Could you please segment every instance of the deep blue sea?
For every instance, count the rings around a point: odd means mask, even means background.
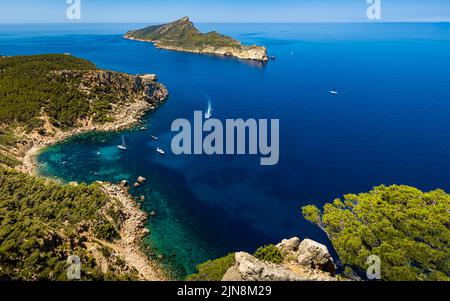
[[[157,211],[158,216],[149,220],[151,234],[146,241],[154,253],[164,255],[164,263],[179,275],[191,273],[196,264],[238,250],[253,251],[259,246],[294,236],[313,238],[331,247],[326,235],[301,217],[301,207],[308,204],[322,205],[348,193],[364,192],[380,184],[407,184],[426,190],[440,188],[450,191],[450,24],[199,24],[202,31],[216,30],[250,44],[255,43],[266,46],[270,54],[278,58],[265,65],[218,57],[181,53],[155,49],[151,44],[125,40],[120,37],[126,30],[141,28],[145,24],[0,25],[0,55],[22,55],[46,53],[67,53],[93,61],[98,67],[134,74],[155,73],[170,91],[170,99],[159,109],[146,117],[148,131],[135,130],[114,134],[87,134],[48,149],[39,157],[41,174],[68,181],[89,182],[100,180],[116,182],[126,179],[132,182],[140,175],[150,179],[144,186],[132,191],[135,196],[145,195],[146,200],[142,207],[149,211]],[[259,156],[174,156],[170,151],[172,121],[177,118],[192,119],[194,110],[205,110],[208,97],[212,100],[215,118],[278,118],[280,122],[280,163],[272,167],[259,166]],[[123,134],[130,150],[122,152],[116,148]],[[158,145],[169,153],[163,157],[153,151]],[[339,90],[339,95],[330,95],[329,90]],[[151,135],[159,136],[159,141],[151,140]]]

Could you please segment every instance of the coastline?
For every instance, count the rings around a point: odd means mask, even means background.
[[[158,49],[168,50],[173,51],[198,54],[203,54],[216,55],[226,57],[232,57],[243,60],[260,62],[261,63],[267,63],[269,60],[267,55],[263,56],[260,55],[260,47],[256,46],[245,51],[236,52],[236,49],[233,49],[230,53],[230,47],[215,48],[211,47],[209,48],[207,47],[200,50],[196,50],[186,49],[181,47],[171,46],[167,46],[163,45],[158,41],[148,40],[136,38],[128,35],[124,35],[123,38],[129,40],[137,41],[142,42],[151,43]],[[255,50],[250,56],[247,52],[252,50]]]
[[[140,206],[130,194],[127,189],[120,186],[109,183],[97,182],[102,186],[102,190],[109,196],[119,201],[121,207],[121,211],[125,217],[119,232],[121,239],[106,245],[112,249],[132,267],[138,271],[140,280],[145,281],[168,281],[169,278],[160,266],[158,262],[152,260],[146,255],[142,249],[142,243],[144,238],[149,235],[150,231],[146,227],[148,220],[148,214],[141,209]]]
[[[169,280],[168,276],[159,265],[159,263],[150,259],[142,249],[142,243],[144,238],[150,233],[146,226],[149,217],[146,212],[140,209],[140,206],[126,188],[111,183],[97,182],[101,187],[104,193],[108,195],[111,201],[107,204],[115,206],[115,200],[119,202],[119,206],[125,218],[119,231],[121,238],[111,243],[101,241],[102,244],[109,247],[117,253],[127,264],[138,272],[140,281],[162,281]],[[14,169],[20,172],[34,176],[40,176],[37,169],[37,157],[45,148],[65,141],[70,138],[89,132],[117,132],[131,128],[140,123],[143,116],[147,113],[155,110],[162,102],[168,98],[168,90],[161,84],[161,98],[156,100],[152,103],[146,100],[137,98],[134,102],[130,102],[114,112],[114,121],[97,125],[89,121],[79,127],[66,131],[51,129],[55,131],[52,136],[44,136],[34,133],[30,134],[25,137],[28,142],[22,149],[18,150],[23,155],[18,158],[22,164]],[[95,244],[89,243],[91,250],[95,253]],[[100,255],[99,265],[104,267],[104,261]],[[47,118],[44,118],[46,124],[45,127],[49,127]]]

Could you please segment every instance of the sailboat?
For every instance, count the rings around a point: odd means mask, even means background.
[[[210,119],[212,115],[212,110],[213,112],[212,105],[210,99],[208,99],[208,103],[207,110],[204,114],[205,119]]]
[[[127,146],[126,145],[124,136],[122,136],[122,144],[117,146],[119,149],[123,150],[127,150]]]
[[[156,152],[157,152],[162,155],[165,155],[165,151],[161,148],[159,146],[156,150]]]

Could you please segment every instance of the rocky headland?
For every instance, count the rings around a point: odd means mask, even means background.
[[[249,46],[245,45],[234,39],[220,34],[216,32],[211,32],[203,34],[199,31],[189,19],[189,17],[185,17],[181,19],[167,24],[151,26],[138,30],[127,32],[124,36],[125,39],[154,43],[157,48],[169,50],[187,52],[201,54],[210,54],[233,57],[245,60],[250,60],[262,62],[267,62],[269,59],[265,47],[253,45]]]

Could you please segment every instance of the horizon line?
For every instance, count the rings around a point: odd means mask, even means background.
[[[206,21],[202,22],[192,22],[195,24],[377,24],[400,23],[450,23],[450,20],[438,20],[420,21],[408,20],[388,21],[384,21],[380,20],[378,21],[303,21],[281,22],[266,21],[248,22],[210,22]],[[1,22],[0,20],[0,24],[5,25],[11,24],[18,25],[29,25],[40,24],[44,25],[59,24],[75,25],[82,24],[136,24],[140,23],[157,24],[165,24],[166,21],[147,21],[113,22],[83,22],[67,21],[63,22],[59,21],[51,22]]]

